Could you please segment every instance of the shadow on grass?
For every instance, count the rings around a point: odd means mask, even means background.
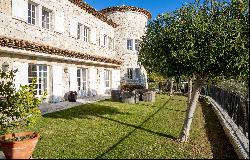
[[[120,144],[133,133],[137,130],[142,130],[156,135],[161,136],[175,140],[176,140],[176,137],[162,133],[156,132],[148,129],[142,128],[143,124],[145,124],[147,122],[155,115],[166,106],[166,104],[172,99],[167,100],[158,110],[157,110],[152,114],[149,116],[138,126],[133,125],[122,122],[120,122],[120,121],[105,117],[101,116],[98,117],[102,118],[119,123],[123,125],[126,125],[134,128],[133,130],[128,133],[116,143],[110,147],[104,152],[95,158],[96,159],[100,159],[113,149]]]
[[[233,147],[225,133],[218,119],[211,106],[211,105],[206,104],[205,102],[201,102],[202,110],[205,120],[205,127],[207,136],[210,143],[211,143],[213,156],[214,159],[238,159],[237,155],[235,152]]]
[[[65,110],[52,113],[45,114],[44,117],[51,118],[58,118],[67,119],[80,118],[84,118],[89,119],[89,116],[103,115],[110,114],[108,115],[123,114],[131,114],[127,112],[120,112],[119,109],[118,109],[114,107],[101,105],[93,104],[83,104],[85,105],[78,106],[68,109]]]

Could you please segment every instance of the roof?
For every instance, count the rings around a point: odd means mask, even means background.
[[[108,19],[106,15],[100,12],[99,12],[95,9],[86,3],[81,0],[69,0],[69,1],[82,9],[96,17],[104,22],[105,22],[115,28],[118,26],[116,23],[115,23],[110,19]]]
[[[106,8],[99,11],[100,12],[104,14],[111,12],[119,11],[122,12],[130,11],[134,11],[142,13],[147,16],[148,19],[151,19],[152,17],[151,13],[147,10],[142,8],[140,8],[133,6],[126,6],[122,5],[124,6],[115,6]]]
[[[18,49],[43,53],[60,56],[72,58],[76,58],[84,60],[96,61],[97,62],[110,63],[114,64],[121,65],[122,62],[117,60],[99,56],[92,55],[84,53],[61,49],[54,47],[46,45],[36,43],[24,40],[10,38],[8,37],[1,37],[0,35],[0,46],[4,47],[8,47]]]

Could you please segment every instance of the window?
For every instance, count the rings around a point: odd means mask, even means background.
[[[81,39],[82,37],[82,24],[78,23],[77,32],[77,39]]]
[[[87,68],[78,68],[77,71],[77,79],[78,91],[83,90],[87,90]]]
[[[113,39],[110,37],[108,37],[108,47],[109,49],[113,49]]]
[[[127,75],[129,79],[133,79],[133,69],[132,68],[128,68],[127,71]]]
[[[89,27],[85,26],[84,27],[84,37],[83,38],[85,42],[88,42],[89,40],[89,29],[90,31]]]
[[[139,47],[140,41],[139,39],[135,39],[135,50],[138,51],[139,51]]]
[[[106,46],[107,44],[107,35],[104,34],[104,35],[103,39],[104,37],[103,45]]]
[[[43,94],[43,93],[47,91],[47,66],[45,65],[41,65],[29,64],[28,71],[28,82],[31,83],[32,83],[32,80],[35,79],[37,83],[37,86],[35,90],[35,95],[39,96]]]
[[[129,50],[133,50],[133,39],[128,39],[127,42],[127,49]]]
[[[48,29],[50,29],[50,20],[51,22],[50,16],[50,12],[47,10],[43,8],[42,11],[42,27]]]
[[[36,18],[37,20],[36,16],[36,12],[37,8],[36,5],[30,2],[28,4],[28,23],[31,24],[36,25]]]
[[[110,85],[111,73],[110,75],[111,71],[109,70],[105,70],[105,85],[107,88],[111,86]]]
[[[140,79],[141,75],[141,71],[140,68],[135,68],[135,77],[138,79]]]

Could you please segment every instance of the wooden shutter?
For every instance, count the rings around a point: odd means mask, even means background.
[[[112,80],[111,78],[112,82],[112,89],[118,89],[120,86],[120,70],[112,70]]]
[[[74,19],[70,19],[70,35],[73,37],[77,38],[77,30],[78,22]]]
[[[94,44],[96,44],[96,29],[94,28],[93,27],[90,31],[90,42]]]
[[[69,67],[70,79],[70,91],[77,91],[77,67]]]
[[[12,0],[12,17],[26,22],[28,21],[28,1],[26,0]]]
[[[20,85],[27,85],[28,83],[28,63],[26,63],[14,62],[13,65],[13,70],[18,69],[18,71],[15,76],[14,79],[16,89],[18,90],[20,89]]]
[[[64,31],[64,13],[62,12],[55,12],[55,31],[60,32],[58,33],[63,33]]]
[[[62,66],[53,65],[52,67],[53,73],[53,102],[60,102],[62,100],[63,94],[63,83],[62,78],[63,70]]]

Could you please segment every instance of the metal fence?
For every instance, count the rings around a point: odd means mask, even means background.
[[[222,89],[216,86],[210,85],[206,85],[202,90],[201,94],[202,93],[204,95],[209,96],[214,99],[217,103],[221,105],[223,109],[225,109],[230,117],[232,118],[235,123],[248,139],[249,135],[249,98],[247,97],[242,97],[239,95],[230,91]]]

